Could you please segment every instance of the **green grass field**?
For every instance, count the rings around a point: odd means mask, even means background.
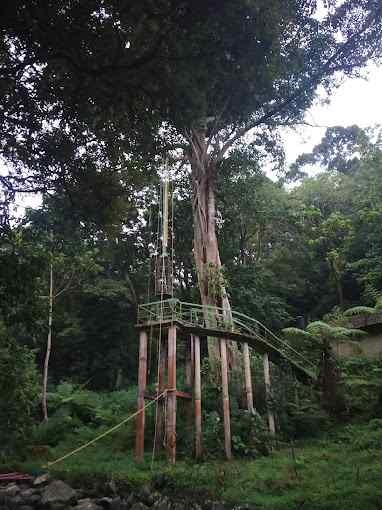
[[[135,465],[131,452],[121,450],[114,438],[97,444],[54,466],[51,470],[52,476],[63,478],[77,485],[92,485],[113,479],[121,486],[128,489],[149,483],[160,474],[166,479],[166,491],[171,493],[222,500],[228,503],[253,504],[256,508],[270,510],[298,509],[321,510],[374,510],[382,509],[382,435],[381,420],[374,420],[374,424],[341,428],[325,438],[295,443],[294,449],[285,445],[268,456],[252,460],[236,459],[230,462],[219,460],[208,460],[198,463],[180,458],[175,466],[169,466],[163,459],[155,461],[151,470],[151,454],[147,453],[144,464],[140,466]],[[17,467],[31,470],[41,467],[43,462],[32,461]],[[51,452],[51,459],[63,453],[67,445],[63,445]]]

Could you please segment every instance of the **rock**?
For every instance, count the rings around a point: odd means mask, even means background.
[[[148,485],[144,485],[140,490],[138,494],[138,500],[142,502],[146,505],[151,507],[154,503],[154,498]]]
[[[110,510],[121,510],[122,506],[122,502],[120,497],[115,497],[117,498],[113,498],[113,499],[110,506]]]
[[[15,495],[17,496],[13,496],[13,497],[8,499],[8,504],[9,508],[14,509],[16,509],[23,505],[23,501],[19,494]]]
[[[175,510],[185,510],[185,508],[186,508],[184,503],[179,502],[175,502],[174,504],[173,502],[172,509]]]
[[[111,494],[113,495],[117,495],[118,490],[116,484],[114,480],[110,480],[107,484],[107,487]]]
[[[101,505],[104,509],[109,510],[112,502],[113,500],[113,498],[109,497],[101,497],[103,498],[99,499],[97,503]]]
[[[131,508],[131,510],[146,510],[149,508],[146,505],[141,502],[135,502]]]
[[[62,481],[58,480],[57,481],[53,481],[43,490],[42,495],[41,501],[43,506],[47,506],[51,508],[55,506],[65,505],[67,506],[75,502],[77,498],[75,490]]]
[[[31,488],[27,488],[23,490],[19,493],[25,504],[32,504],[33,500],[32,499],[36,494],[36,493],[35,489]]]
[[[39,476],[33,481],[33,485],[36,486],[41,486],[48,483],[50,480],[50,475],[47,473],[44,474]]]
[[[27,502],[34,507],[39,505],[37,504],[39,504],[41,500],[41,496],[37,494],[35,494],[31,496],[29,501]]]
[[[131,508],[134,504],[136,501],[135,502],[135,497],[133,493],[131,493],[124,502],[127,508]]]
[[[20,491],[20,489],[17,484],[13,483],[11,484],[9,484],[3,488],[0,489],[1,494],[2,496],[7,498],[11,498],[17,495]]]
[[[156,510],[169,510],[171,507],[172,506],[170,501],[168,497],[164,496],[164,497],[158,499],[154,504],[152,508]]]
[[[113,498],[109,497],[104,497],[97,501],[104,509],[109,510],[121,510],[122,504],[122,502],[120,497]]]
[[[73,510],[102,510],[102,507],[99,505],[93,500],[89,498],[86,498],[78,500],[77,505],[73,507]]]

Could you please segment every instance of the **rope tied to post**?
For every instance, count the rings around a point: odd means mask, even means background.
[[[44,468],[48,468],[78,453],[88,447],[94,444],[103,438],[115,431],[134,418],[158,401],[160,399],[165,397],[168,391],[172,391],[174,390],[165,389],[162,393],[158,395],[152,400],[143,407],[117,424],[94,438],[62,456],[55,460],[50,462],[43,466]]]

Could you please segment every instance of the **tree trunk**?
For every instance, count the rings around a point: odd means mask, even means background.
[[[193,129],[189,157],[192,173],[194,242],[193,247],[198,281],[202,304],[222,307],[228,319],[231,315],[231,307],[226,291],[223,276],[221,272],[222,267],[216,233],[216,204],[215,197],[216,163],[208,153],[208,146],[206,141],[204,129]],[[209,358],[213,363],[221,359],[218,339],[208,339],[208,346]],[[231,368],[239,369],[239,356],[236,344],[229,342],[229,363]]]
[[[336,275],[336,284],[338,300],[339,305],[341,310],[344,310],[344,297],[342,284],[341,279],[340,277]]]
[[[49,300],[48,323],[48,329],[47,346],[44,363],[43,380],[42,396],[42,400],[43,420],[48,422],[47,397],[48,371],[52,340],[52,332],[53,310],[53,263],[51,260],[50,267],[49,292]]]

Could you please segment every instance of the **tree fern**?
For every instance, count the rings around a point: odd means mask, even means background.
[[[346,310],[343,314],[345,317],[349,317],[361,315],[371,315],[375,313],[376,309],[372,307],[364,306],[356,306]],[[381,305],[382,307],[382,303],[381,301]]]

